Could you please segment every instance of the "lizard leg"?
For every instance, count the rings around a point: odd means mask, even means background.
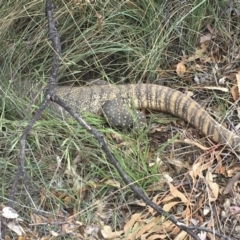
[[[103,114],[111,126],[123,128],[131,128],[138,129],[146,125],[146,120],[145,115],[141,112],[134,109],[132,109],[128,106],[124,102],[121,98],[116,98],[118,99],[110,100],[106,101],[102,106],[102,110]]]

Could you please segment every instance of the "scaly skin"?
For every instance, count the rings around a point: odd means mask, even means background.
[[[127,85],[110,85],[79,87],[56,87],[56,93],[63,98],[77,111],[86,111],[91,113],[100,114],[102,113],[102,107],[106,101],[117,99],[122,99],[125,101],[131,100],[135,109],[144,109],[155,110],[169,113],[175,116],[179,117],[198,129],[206,136],[207,136],[217,143],[223,144],[237,152],[240,152],[240,137],[230,131],[217,122],[196,102],[192,99],[178,91],[167,87],[151,84],[131,84]],[[52,104],[51,108],[58,113],[62,112],[62,109],[54,104]],[[117,112],[117,107],[115,103],[112,109],[112,115]]]

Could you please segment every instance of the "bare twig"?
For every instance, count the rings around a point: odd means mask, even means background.
[[[53,64],[51,70],[50,76],[48,82],[48,84],[46,88],[45,95],[44,99],[40,105],[40,106],[32,118],[29,122],[27,126],[24,130],[23,133],[20,138],[20,153],[18,159],[18,167],[12,187],[10,195],[9,206],[12,206],[13,201],[15,197],[17,184],[18,184],[21,177],[25,178],[26,174],[24,168],[25,153],[26,141],[27,136],[34,124],[39,118],[44,109],[45,109],[50,101],[51,96],[53,93],[56,82],[57,77],[59,68],[59,57],[61,52],[61,48],[60,41],[57,30],[55,26],[54,19],[53,5],[51,1],[52,0],[47,0],[46,3],[46,13],[48,21],[48,27],[49,37],[53,44],[54,54]]]

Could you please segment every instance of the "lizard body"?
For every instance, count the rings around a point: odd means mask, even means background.
[[[56,87],[56,94],[60,96],[77,111],[86,111],[91,113],[100,114],[104,113],[112,123],[123,127],[128,127],[133,124],[129,116],[123,115],[129,111],[123,108],[123,103],[127,102],[130,100],[135,109],[144,109],[155,110],[169,113],[175,116],[179,117],[198,129],[206,136],[210,138],[215,142],[225,145],[229,148],[233,149],[237,152],[240,152],[240,137],[230,131],[217,122],[195,101],[179,91],[163,86],[152,84],[131,84],[127,85],[101,85],[82,87],[72,87],[60,86]],[[58,113],[63,113],[61,108],[54,103],[50,105],[52,110]],[[136,118],[143,122],[144,122],[141,114]],[[106,112],[103,111],[106,106]]]

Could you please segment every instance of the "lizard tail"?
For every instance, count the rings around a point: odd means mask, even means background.
[[[186,95],[176,90],[167,87],[151,84],[139,84],[137,85],[131,85],[131,89],[135,105],[137,108],[148,109],[166,112],[183,119],[190,124],[198,129],[206,136],[210,137],[214,141],[224,145],[240,153],[240,137],[236,135],[232,132],[227,129],[217,122],[196,102],[192,99]]]

